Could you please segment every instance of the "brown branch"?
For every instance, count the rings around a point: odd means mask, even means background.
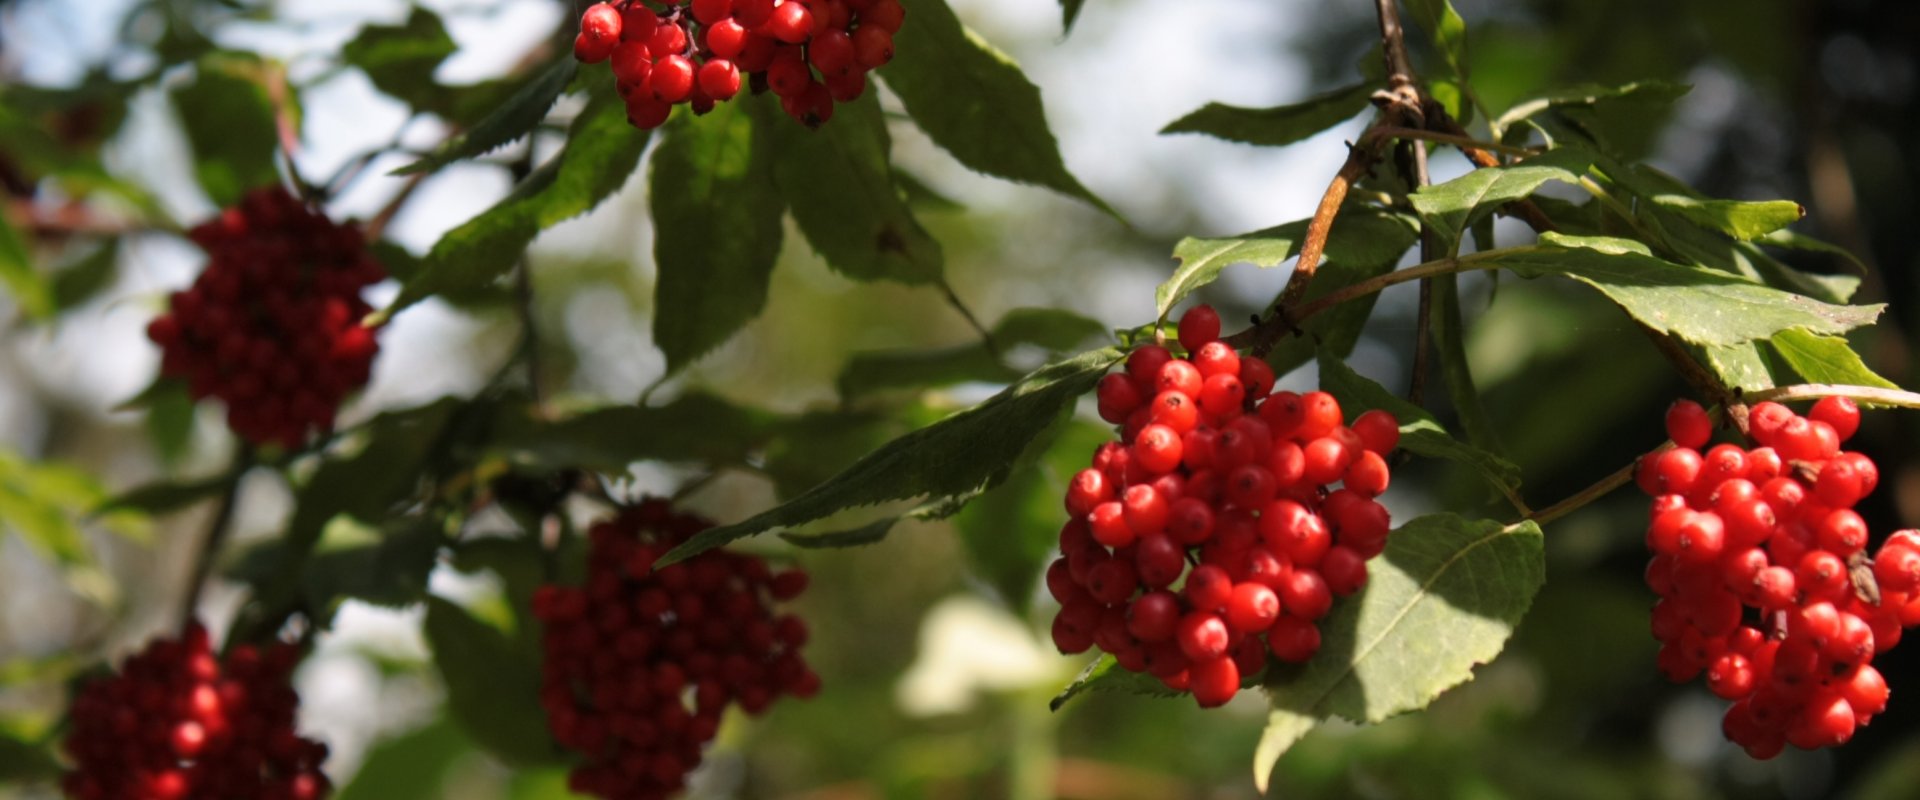
[[[1351,146],[1346,161],[1329,184],[1309,223],[1294,270],[1276,303],[1279,313],[1272,319],[1284,319],[1286,310],[1299,302],[1318,267],[1332,225],[1351,186],[1365,175],[1380,155],[1384,140],[1363,134],[1358,142]],[[1264,355],[1264,351],[1256,347],[1255,355]],[[1374,125],[1381,125],[1384,115]],[[1267,347],[1271,348],[1271,341],[1266,341]]]
[[[1468,135],[1393,126],[1383,126],[1373,130],[1371,134],[1387,138],[1418,140],[1453,146],[1465,152],[1469,151],[1492,160],[1490,164],[1481,164],[1475,160],[1477,166],[1494,166],[1500,162],[1489,153],[1496,152],[1521,157],[1537,155],[1544,151],[1537,149],[1507,145],[1475,139]]]
[[[1431,369],[1432,311],[1433,293],[1432,278],[1425,278],[1420,281],[1413,357],[1408,398],[1415,405],[1423,404],[1425,388]],[[1418,141],[1410,142],[1415,188],[1428,186],[1430,182],[1425,144]],[[1420,255],[1422,263],[1429,262],[1438,257],[1438,243],[1429,225],[1423,218],[1420,228]]]
[[[34,235],[47,237],[82,236],[112,236],[168,230],[164,227],[136,220],[115,219],[99,216],[82,203],[70,202],[51,208],[46,208],[27,198],[13,198],[7,201],[4,209],[8,219],[15,227]]]

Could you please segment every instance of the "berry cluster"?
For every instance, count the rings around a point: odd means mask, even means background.
[[[575,58],[587,64],[609,61],[633,126],[650,130],[664,123],[675,104],[685,102],[699,115],[740,92],[743,73],[755,91],[771,88],[788,115],[813,128],[831,119],[834,103],[852,101],[865,91],[865,73],[891,61],[894,36],[903,24],[904,10],[898,0],[690,0],[614,0],[595,4],[584,12],[574,47]]]
[[[545,624],[542,701],[556,740],[586,757],[569,779],[574,792],[624,800],[667,797],[683,788],[686,775],[701,763],[703,746],[715,736],[725,707],[734,702],[749,714],[760,714],[782,693],[807,699],[817,693],[821,681],[799,654],[809,630],[799,616],[774,614],[771,603],[793,599],[807,587],[807,574],[797,569],[775,573],[758,557],[713,550],[656,571],[655,559],[712,523],[700,518],[672,512],[665,500],[650,499],[590,528],[589,576],[585,587],[543,586],[533,598],[533,613]]]
[[[1047,587],[1062,607],[1051,628],[1055,645],[1069,655],[1097,646],[1128,670],[1153,674],[1175,691],[1190,691],[1203,708],[1223,704],[1236,694],[1243,679],[1265,667],[1267,652],[1286,662],[1306,662],[1321,646],[1317,622],[1337,597],[1354,593],[1367,581],[1367,561],[1383,551],[1389,531],[1389,513],[1375,498],[1389,486],[1387,455],[1399,441],[1398,423],[1387,411],[1368,411],[1347,426],[1337,400],[1325,392],[1272,392],[1275,377],[1264,360],[1241,357],[1219,337],[1220,319],[1210,307],[1199,306],[1182,316],[1178,339],[1190,356],[1176,359],[1165,347],[1147,346],[1131,353],[1122,372],[1105,376],[1096,390],[1100,415],[1121,427],[1121,439],[1098,447],[1090,467],[1073,476],[1064,501],[1071,518],[1060,532],[1061,557],[1046,572]]]
[[[386,277],[382,266],[371,257],[358,227],[336,223],[277,186],[251,191],[239,205],[194,228],[189,235],[209,254],[209,262],[192,287],[171,295],[168,313],[150,322],[148,336],[163,349],[161,375],[186,380],[194,398],[217,397],[226,402],[229,426],[249,442],[297,447],[315,431],[329,431],[343,397],[366,383],[377,347],[374,331],[359,322],[371,309],[361,298],[361,289]]]
[[[180,640],[158,639],[127,660],[118,674],[89,682],[80,689],[72,705],[66,747],[75,765],[62,781],[66,796],[79,800],[315,800],[327,796],[331,786],[318,768],[328,755],[326,746],[299,736],[294,723],[299,699],[288,680],[301,655],[296,647],[282,642],[263,649],[239,645],[221,659],[212,654],[208,633],[196,623]]]
[[[1669,679],[1683,683],[1704,672],[1709,690],[1733,703],[1722,721],[1725,735],[1755,758],[1770,759],[1790,744],[1805,749],[1840,745],[1885,708],[1890,690],[1871,660],[1900,641],[1902,629],[1920,621],[1920,534],[1897,532],[1869,559],[1867,523],[1851,508],[1876,486],[1879,471],[1867,456],[1839,449],[1859,426],[1859,410],[1850,399],[1825,398],[1805,418],[1774,402],[1756,403],[1748,418],[1753,450],[1725,442],[1708,448],[1712,427],[1706,411],[1692,401],[1678,401],[1667,411],[1666,428],[1674,447],[1644,458],[1636,471],[1637,485],[1655,498],[1646,540],[1653,554],[1645,580],[1661,598],[1652,612],[1652,631],[1662,644],[1657,663]]]

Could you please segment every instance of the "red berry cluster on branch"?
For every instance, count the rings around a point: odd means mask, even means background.
[[[206,630],[196,624],[180,640],[157,638],[125,662],[118,674],[86,682],[73,701],[65,745],[75,764],[62,783],[67,796],[76,800],[312,800],[327,796],[331,787],[318,766],[328,757],[325,745],[298,736],[295,723],[299,698],[288,682],[301,653],[294,645],[278,643],[263,649],[241,645],[222,658],[215,657]]]
[[[1871,660],[1900,641],[1902,630],[1920,621],[1920,534],[1898,531],[1869,559],[1867,524],[1851,507],[1874,489],[1879,474],[1871,458],[1840,448],[1859,426],[1859,410],[1851,400],[1826,397],[1804,418],[1776,402],[1756,403],[1748,418],[1753,450],[1725,442],[1708,448],[1712,427],[1706,411],[1692,401],[1677,401],[1667,413],[1666,428],[1675,447],[1644,457],[1636,472],[1637,485],[1655,498],[1646,540],[1653,554],[1645,580],[1662,599],[1653,607],[1652,631],[1662,644],[1657,663],[1670,680],[1684,682],[1704,673],[1709,690],[1733,703],[1722,722],[1725,735],[1755,758],[1770,759],[1790,744],[1805,749],[1841,745],[1885,708],[1890,690]]]
[[[316,431],[329,431],[343,397],[367,383],[377,346],[375,331],[360,322],[372,310],[360,296],[363,288],[384,278],[386,272],[370,254],[358,227],[336,223],[277,186],[254,190],[240,204],[190,231],[191,238],[208,253],[209,262],[192,287],[171,295],[168,312],[149,323],[148,336],[163,349],[161,375],[186,380],[194,398],[218,397],[226,404],[229,427],[247,441],[295,448]]]
[[[673,105],[685,102],[699,115],[739,93],[744,75],[755,91],[770,87],[789,116],[813,128],[831,119],[835,102],[849,102],[865,92],[865,74],[891,61],[894,35],[903,24],[904,10],[898,0],[672,0],[648,3],[641,0],[619,0],[594,4],[584,12],[574,47],[575,58],[587,64],[609,61],[633,126],[649,130],[666,122]]]
[[[1352,594],[1366,583],[1368,561],[1383,551],[1389,531],[1389,513],[1375,498],[1389,486],[1387,455],[1398,443],[1398,423],[1387,411],[1368,411],[1347,426],[1337,400],[1325,392],[1272,392],[1275,377],[1264,360],[1241,356],[1219,339],[1220,319],[1210,307],[1198,306],[1180,320],[1179,340],[1189,357],[1177,358],[1163,346],[1134,350],[1122,371],[1104,377],[1096,393],[1102,418],[1121,426],[1121,439],[1098,447],[1090,467],[1074,475],[1064,501],[1071,518],[1059,534],[1062,556],[1046,572],[1047,587],[1062,607],[1052,626],[1053,641],[1063,654],[1099,647],[1129,671],[1151,673],[1175,691],[1191,691],[1201,707],[1221,706],[1235,695],[1243,679],[1264,668],[1268,651],[1284,662],[1306,662],[1320,647],[1318,623],[1337,597]]]
[[[806,698],[818,692],[820,680],[800,654],[809,629],[795,614],[776,615],[772,603],[796,598],[807,586],[807,574],[796,568],[775,574],[760,558],[716,549],[656,570],[657,558],[713,523],[698,517],[674,513],[665,500],[649,499],[591,527],[586,586],[544,585],[533,598],[533,613],[545,624],[542,701],[556,740],[586,757],[570,776],[574,792],[624,800],[667,797],[683,788],[686,776],[701,763],[703,746],[714,738],[727,705],[736,704],[749,714],[762,714],[780,694]]]

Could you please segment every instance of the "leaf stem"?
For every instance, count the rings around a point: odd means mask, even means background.
[[[989,330],[959,297],[948,281],[941,279],[938,285],[948,305],[957,311],[981,338],[983,346],[994,359],[998,360],[1002,358],[1002,354]]]
[[[243,440],[236,447],[225,488],[196,558],[182,602],[181,625],[183,630],[195,622],[199,601],[219,554],[230,534],[242,479],[254,462],[253,446]]]
[[[1920,409],[1920,393],[1879,387],[1837,384],[1797,384],[1744,393],[1743,399],[1751,402],[1803,400],[1830,397],[1843,397],[1891,406]]]

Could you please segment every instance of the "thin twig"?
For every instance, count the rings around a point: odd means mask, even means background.
[[[1431,368],[1431,355],[1433,290],[1432,277],[1420,280],[1413,359],[1408,398],[1414,405],[1422,405],[1426,386]],[[1418,141],[1410,142],[1415,186],[1419,189],[1430,184],[1425,144]],[[1429,262],[1438,257],[1438,242],[1429,224],[1423,217],[1420,227],[1420,256],[1422,262]]]
[[[1641,456],[1590,486],[1564,499],[1525,516],[1523,520],[1545,525],[1593,502],[1632,481],[1636,470],[1642,459],[1673,447],[1669,441]]]
[[[1317,269],[1332,225],[1350,187],[1365,175],[1379,155],[1384,139],[1362,135],[1360,141],[1351,146],[1347,160],[1329,184],[1308,226],[1294,270],[1275,305],[1278,312],[1260,326],[1265,327],[1274,320],[1286,320],[1287,310],[1299,302]],[[1254,349],[1255,355],[1263,355],[1277,339],[1281,330],[1269,336],[1256,335]]]
[[[1521,157],[1539,155],[1543,150],[1502,144],[1475,139],[1470,136],[1452,133],[1395,126],[1384,126],[1370,131],[1371,135],[1392,139],[1409,139],[1426,141],[1453,146],[1465,152],[1475,152],[1483,154],[1495,152]],[[1479,166],[1494,166],[1498,163],[1496,158],[1493,162]]]
[[[1000,359],[1002,354],[991,333],[963,301],[957,295],[950,283],[942,279],[938,285],[947,303],[959,313],[981,338],[984,347],[993,358]]]
[[[181,623],[183,630],[196,621],[198,603],[218,556],[230,534],[242,479],[254,461],[252,446],[243,441],[236,448],[226,485],[195,561],[186,590],[181,611]]]
[[[12,198],[4,205],[7,218],[15,227],[36,235],[53,236],[113,236],[170,230],[165,227],[136,220],[113,219],[99,216],[82,203],[68,202],[52,209],[43,208],[32,200],[24,198]]]
[[[515,291],[516,306],[522,322],[522,349],[528,389],[536,415],[542,418],[547,416],[545,397],[542,386],[542,361],[540,353],[541,347],[535,315],[535,297],[531,277],[531,261],[523,255],[516,268]]]
[[[301,148],[299,132],[292,118],[292,111],[285,67],[272,69],[266,87],[273,115],[281,155],[289,175],[302,199],[314,204],[325,199],[304,177],[298,169],[297,158]]]

